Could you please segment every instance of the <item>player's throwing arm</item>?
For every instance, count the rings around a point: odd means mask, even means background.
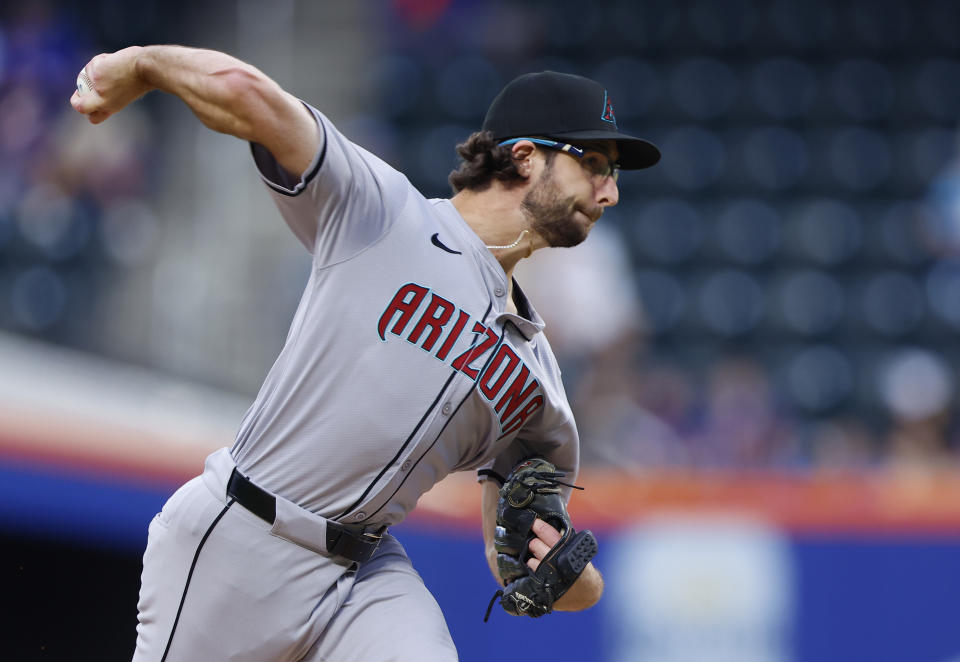
[[[114,53],[97,55],[81,70],[76,91],[71,98],[71,105],[95,124],[102,122],[151,90],[163,91],[181,98],[207,128],[265,146],[289,172],[302,172],[309,164],[320,140],[317,125],[304,105],[256,68],[224,53],[176,46],[128,47]]]

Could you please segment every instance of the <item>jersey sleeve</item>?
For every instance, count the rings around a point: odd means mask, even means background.
[[[482,481],[491,479],[495,476],[504,477],[508,476],[516,464],[529,457],[543,457],[553,464],[558,471],[567,474],[563,481],[573,483],[576,479],[579,469],[579,440],[574,422],[570,420],[547,437],[537,441],[518,437],[490,462],[478,469],[478,479]],[[563,487],[562,492],[565,501],[569,501],[572,488]]]
[[[321,140],[312,162],[302,174],[294,175],[286,171],[266,148],[251,142],[252,153],[257,168],[284,220],[295,235],[320,264],[329,264],[348,259],[376,241],[388,230],[403,208],[411,185],[404,176],[377,157],[350,141],[319,111],[305,103],[320,128]]]

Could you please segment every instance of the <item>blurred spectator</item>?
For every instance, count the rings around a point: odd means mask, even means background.
[[[581,437],[582,460],[585,464],[600,463],[620,467],[628,471],[640,473],[661,467],[682,466],[688,463],[688,450],[675,425],[679,420],[661,417],[657,411],[644,406],[644,395],[650,396],[659,383],[636,369],[631,356],[637,352],[637,336],[625,336],[621,342],[610,345],[603,352],[594,355],[593,360],[577,384],[571,398]],[[664,411],[675,416],[679,413],[676,407],[665,407]],[[660,398],[658,392],[653,399],[661,405],[671,397]],[[682,373],[674,372],[674,376],[683,381]],[[686,414],[686,407],[681,403],[680,407]]]
[[[792,463],[796,460],[796,441],[788,420],[782,417],[771,382],[760,364],[751,358],[732,356],[721,360],[712,366],[706,379],[702,424],[694,436],[694,464],[707,467],[741,467],[754,468]]]
[[[820,470],[837,471],[861,470],[875,465],[877,458],[877,441],[871,430],[860,420],[848,417],[836,417],[813,425],[810,442],[810,456],[813,468]]]
[[[626,336],[636,334],[642,327],[643,319],[624,238],[607,219],[616,212],[609,212],[592,229],[588,241],[573,249],[555,249],[538,254],[536,259],[521,262],[515,271],[517,280],[547,324],[550,341],[559,358],[571,360],[601,352]]]
[[[903,422],[892,429],[884,441],[886,448],[886,465],[896,469],[941,469],[948,466],[952,458],[946,447],[944,431],[937,420]]]

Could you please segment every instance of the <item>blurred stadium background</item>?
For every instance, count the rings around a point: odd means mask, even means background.
[[[547,68],[592,76],[608,86],[622,128],[657,142],[665,155],[659,167],[621,176],[621,200],[582,247],[540,255],[517,276],[546,319],[581,426],[587,491],[575,499],[576,520],[600,533],[609,594],[585,614],[524,621],[497,614],[484,626],[481,612],[494,588],[484,566],[477,523],[477,491],[470,476],[451,477],[423,500],[423,509],[397,533],[445,609],[463,660],[484,660],[510,647],[532,657],[562,640],[560,659],[611,661],[944,662],[960,659],[960,499],[958,389],[960,310],[960,4],[951,0],[642,0],[566,1],[396,0],[341,2],[227,0],[6,2],[0,8],[0,552],[5,603],[0,658],[14,660],[122,660],[132,653],[140,563],[148,520],[180,481],[200,471],[205,453],[227,444],[281,344],[310,264],[269,203],[242,142],[206,131],[176,99],[152,94],[100,127],[91,127],[67,105],[78,70],[92,55],[133,44],[178,43],[226,50],[254,64],[332,118],[346,134],[403,171],[427,196],[447,196],[454,144],[476,129],[496,90],[518,73]]]

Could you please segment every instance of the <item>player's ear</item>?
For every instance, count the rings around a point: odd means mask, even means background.
[[[511,149],[511,155],[521,175],[525,177],[529,177],[532,171],[532,158],[536,150],[534,143],[528,140],[521,140],[513,145]]]

